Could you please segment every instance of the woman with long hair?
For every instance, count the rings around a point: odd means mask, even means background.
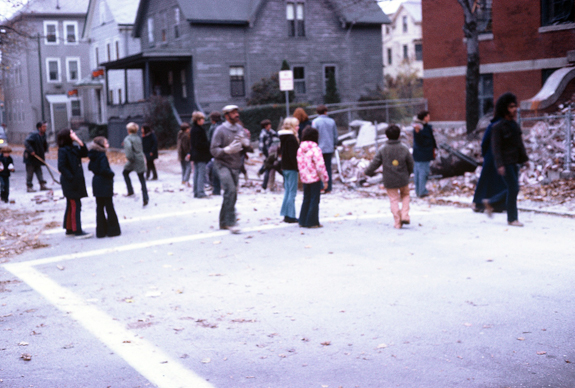
[[[299,120],[293,117],[289,117],[284,120],[281,130],[278,133],[280,140],[280,145],[281,165],[283,173],[284,185],[284,196],[282,205],[280,215],[284,217],[284,221],[288,223],[295,223],[299,221],[296,217],[295,200],[297,192],[298,178],[297,152],[299,148],[298,134]]]
[[[293,117],[297,119],[298,119],[299,123],[298,132],[298,139],[302,139],[303,134],[303,130],[308,126],[312,126],[312,123],[304,109],[300,107],[298,107],[294,112]]]
[[[83,171],[81,158],[88,156],[88,151],[85,145],[79,137],[70,128],[59,130],[57,135],[58,153],[58,169],[61,174],[61,183],[63,194],[66,199],[66,208],[64,218],[63,227],[66,231],[66,236],[75,236],[76,239],[82,239],[94,237],[92,233],[83,232],[81,224],[81,198],[88,197]],[[75,141],[78,145],[73,145]]]
[[[519,165],[528,161],[528,157],[526,151],[522,138],[522,132],[518,124],[515,120],[518,106],[516,96],[508,92],[499,97],[496,104],[495,116],[503,118],[492,129],[491,145],[494,159],[498,174],[502,177],[507,188],[507,190],[483,200],[486,214],[491,217],[494,210],[494,204],[505,198],[507,211],[507,220],[509,225],[520,227],[524,225],[518,220],[517,199],[519,188],[518,176],[519,172]]]

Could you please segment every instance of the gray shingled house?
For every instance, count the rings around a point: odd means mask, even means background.
[[[381,25],[390,22],[374,0],[141,0],[134,25],[134,36],[141,39],[141,53],[100,64],[107,70],[143,69],[144,99],[154,95],[172,96],[175,107],[182,119],[187,119],[196,108],[206,111],[217,110],[230,103],[245,107],[254,83],[279,71],[283,60],[287,60],[294,72],[296,101],[322,103],[328,75],[334,72],[339,93],[343,101],[354,101],[367,89],[383,84]],[[119,117],[133,116],[138,113],[137,104],[127,100]]]

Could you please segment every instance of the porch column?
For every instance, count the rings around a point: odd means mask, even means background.
[[[129,103],[128,98],[128,72],[127,70],[129,69],[124,69],[124,77],[125,95],[125,103]]]
[[[144,76],[144,98],[147,99],[151,96],[150,81],[150,73],[149,62],[147,59],[145,63]]]

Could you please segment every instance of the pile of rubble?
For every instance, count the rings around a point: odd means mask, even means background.
[[[568,171],[565,163],[567,122],[566,107],[544,121],[525,121],[523,127],[523,139],[530,159],[522,169],[519,178],[524,198],[536,201],[548,201],[559,203],[575,198],[575,181],[570,179],[559,180],[564,172]],[[434,182],[436,195],[443,196],[453,195],[472,196],[481,171],[481,166],[457,176],[442,179],[437,172],[453,161],[460,159],[447,149],[440,149],[438,157],[432,164],[431,171],[439,179]],[[341,165],[340,180],[347,184],[368,187],[381,182],[381,175],[362,181],[362,171],[368,166],[376,151],[376,144],[358,149],[353,142],[340,146]],[[437,143],[445,145],[473,161],[482,164],[481,141],[487,122],[480,129],[468,136],[464,127],[434,130]],[[402,132],[402,142],[411,148],[412,140],[412,127],[405,127]],[[572,136],[571,145],[571,170],[575,170],[575,144]],[[575,133],[575,119],[570,125]]]

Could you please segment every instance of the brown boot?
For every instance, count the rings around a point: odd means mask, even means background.
[[[36,190],[32,187],[28,187],[27,190],[27,192],[31,193],[32,192],[36,192]]]
[[[40,190],[43,191],[48,191],[52,189],[48,187],[47,187],[45,183],[42,183],[40,187]]]

